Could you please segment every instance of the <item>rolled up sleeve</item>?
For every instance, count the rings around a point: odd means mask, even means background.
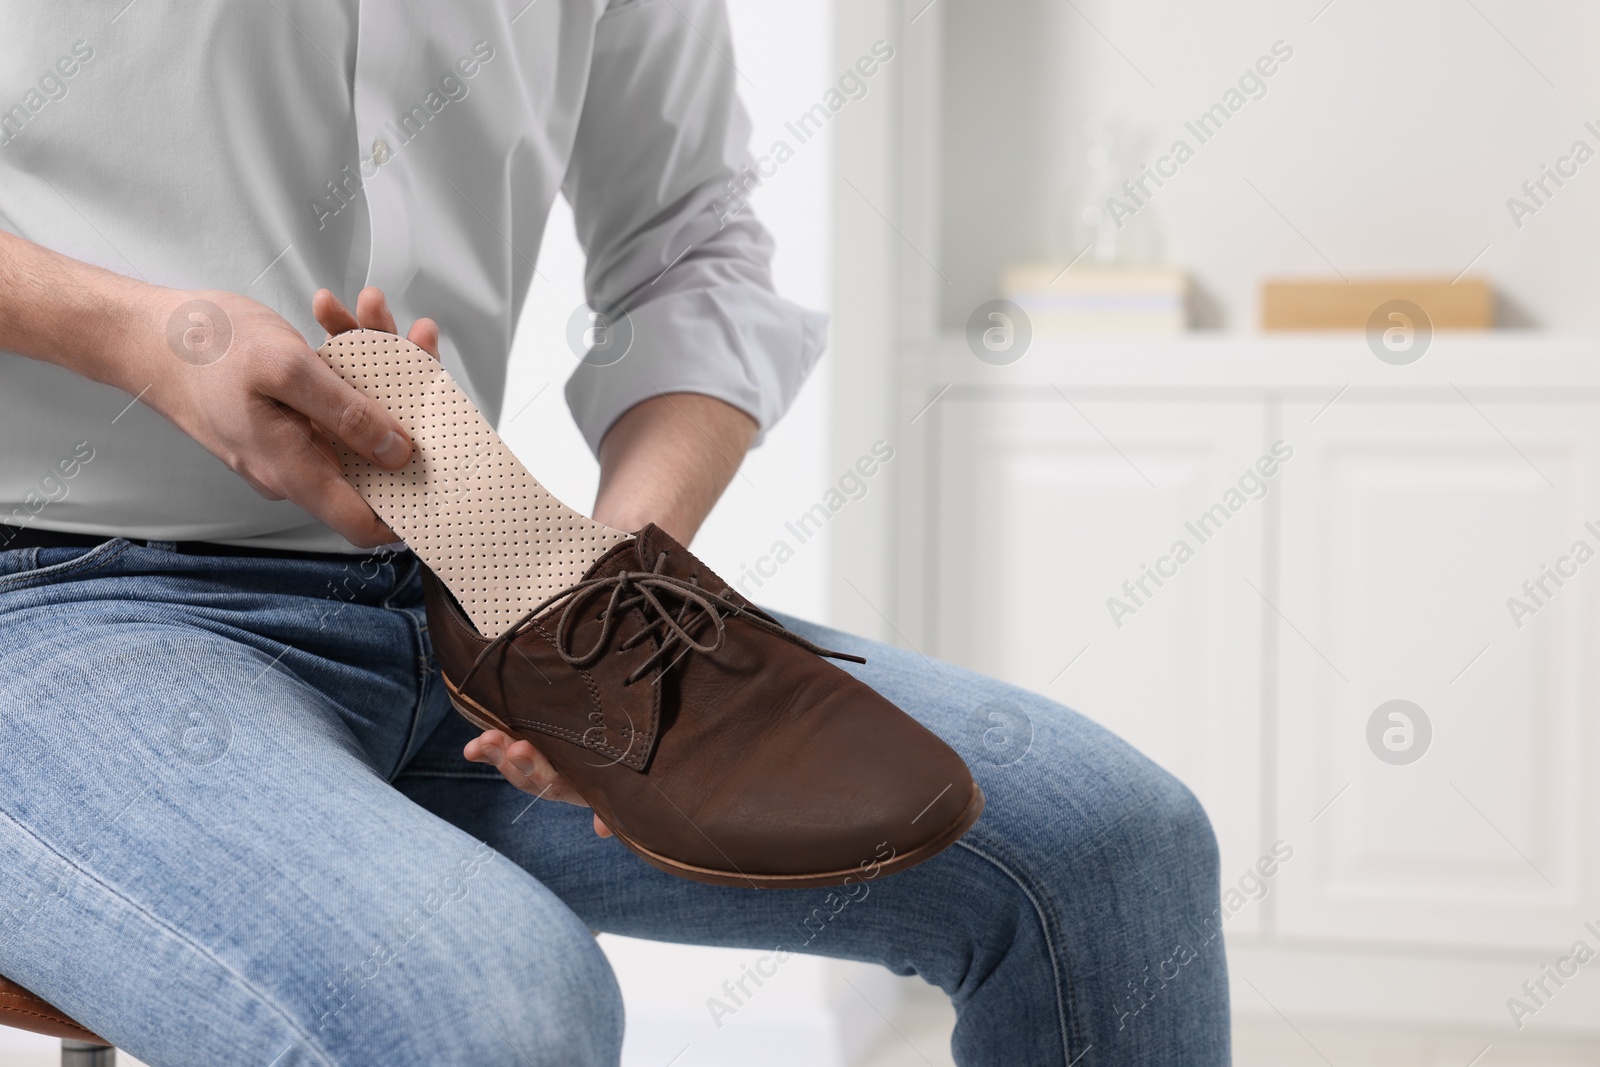
[[[578,235],[587,257],[585,284],[588,305],[617,324],[627,314],[617,340],[632,334],[622,358],[581,362],[565,387],[569,408],[593,451],[617,417],[641,401],[663,393],[690,392],[713,396],[746,411],[759,425],[758,442],[789,407],[824,348],[827,318],[778,297],[771,281],[772,239],[736,192],[751,173],[750,122],[737,97],[727,16],[721,0],[620,0],[599,21],[587,92],[563,189],[574,210]]]

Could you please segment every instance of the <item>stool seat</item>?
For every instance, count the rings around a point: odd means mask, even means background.
[[[109,1044],[42,999],[8,979],[0,975],[0,1024],[63,1039],[103,1045]]]

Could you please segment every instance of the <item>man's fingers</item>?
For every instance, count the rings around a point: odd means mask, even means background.
[[[508,734],[498,730],[488,730],[467,742],[462,755],[470,761],[496,765],[503,760],[505,751],[514,743]]]
[[[312,420],[353,451],[386,468],[397,469],[404,467],[411,457],[411,444],[403,429],[388,410],[347,383],[320,359],[313,356],[281,375],[264,390],[267,395]]]
[[[323,288],[313,296],[313,313],[320,325],[332,336],[360,328],[360,321],[330,290]]]
[[[356,314],[362,327],[398,335],[398,329],[383,292],[376,287],[368,286],[362,290],[358,296]]]
[[[526,740],[514,740],[502,731],[490,729],[469,741],[463,751],[464,757],[471,761],[493,765],[510,784],[537,797],[587,807],[587,803],[555,770],[546,757]],[[597,813],[592,820],[594,832],[601,838],[610,838],[614,834]]]
[[[542,799],[561,800],[567,799],[557,776],[540,775],[529,760],[513,758],[509,753],[512,746],[503,735],[498,735],[503,739],[498,742],[480,743],[469,758],[493,766],[507,781],[518,789]]]
[[[547,798],[582,806],[586,806],[583,800],[539,750],[526,740],[515,740],[505,751],[506,761],[527,779],[537,792],[542,792]]]
[[[493,766],[514,786],[539,798],[581,806],[588,806],[580,794],[572,788],[541,752],[527,740],[515,740],[502,731],[490,730],[469,741],[462,753],[468,760]]]
[[[335,468],[330,468],[321,454],[311,444],[303,444],[299,462],[287,465],[285,477],[292,489],[288,494],[289,499],[331,527],[348,541],[360,547],[369,548],[396,542],[399,538],[384,524],[360,495]]]
[[[322,289],[313,296],[313,314],[330,336],[361,328],[373,329],[398,334],[397,325],[385,296],[379,288],[369,286],[360,292],[357,303],[359,314],[351,312],[330,290]],[[407,335],[407,339],[430,354],[436,359],[440,359],[439,342],[440,331],[436,322],[428,317],[416,321]]]
[[[284,457],[282,495],[323,521],[352,543],[362,547],[376,547],[401,540],[376,514],[345,477],[327,442],[318,440],[315,430],[303,414],[293,411],[284,411],[274,406],[281,420],[282,447],[277,451]]]
[[[423,318],[416,321],[410,331],[407,340],[426,351],[437,360],[441,359],[439,349],[439,328],[436,322],[429,318]]]

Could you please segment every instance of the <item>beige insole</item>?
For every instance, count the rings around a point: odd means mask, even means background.
[[[331,337],[318,352],[343,379],[393,413],[415,445],[411,461],[397,472],[380,467],[336,444],[345,475],[372,508],[445,583],[484,637],[497,637],[538,603],[578,582],[603,552],[631,536],[578,513],[557,500],[524,467],[436,359],[405,339],[379,331],[357,330]]]

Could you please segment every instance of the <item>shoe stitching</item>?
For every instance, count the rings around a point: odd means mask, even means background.
[[[630,758],[625,750],[620,750],[609,744],[603,745],[585,741],[583,735],[562,727],[536,720],[517,718],[516,725],[525,726],[562,739],[599,753],[618,757],[619,762],[624,762]]]
[[[641,732],[634,729],[631,722],[617,731],[628,737],[642,739],[644,746],[637,755],[628,755],[636,750],[630,741],[628,749],[618,750],[614,745],[590,746],[604,754],[618,756],[620,761],[636,769],[641,768],[658,729],[659,700],[652,696],[651,707],[651,722],[647,731]],[[588,669],[575,667],[590,692],[594,705],[602,717],[601,724],[603,728],[607,717],[608,709],[601,689]],[[531,626],[554,647],[554,637],[537,621]]]
[[[638,769],[631,761],[639,759],[608,745],[596,745],[585,741],[582,735],[555,724],[536,719],[518,717],[516,723],[591,750],[616,757],[618,761]],[[582,668],[572,667],[583,679],[596,706],[603,708],[598,687],[589,671]],[[473,635],[477,643],[488,644],[481,636],[477,635],[464,615],[454,603],[447,602],[446,609],[458,616],[458,624],[465,626],[466,632]],[[529,621],[528,626],[554,648],[554,639],[537,619]],[[466,689],[466,680],[460,683],[450,680],[454,692],[467,699],[472,699]],[[527,661],[538,670],[537,665]],[[483,651],[480,647],[480,657]]]
[[[641,755],[634,755],[634,744],[622,750],[612,744],[598,744],[586,740],[586,734],[580,734],[560,726],[533,718],[517,717],[517,725],[528,725],[542,733],[546,733],[598,753],[618,758],[619,762],[631,767],[643,760]],[[605,717],[606,705],[600,694],[600,686],[591,674],[580,667],[573,667],[581,676],[592,700],[602,716],[602,722]],[[534,622],[529,627],[553,646],[556,642],[540,622]],[[647,746],[655,733],[641,734],[630,726],[623,733],[643,738]],[[466,689],[456,686],[462,695],[466,694]],[[656,715],[656,709],[651,709],[651,719]]]

